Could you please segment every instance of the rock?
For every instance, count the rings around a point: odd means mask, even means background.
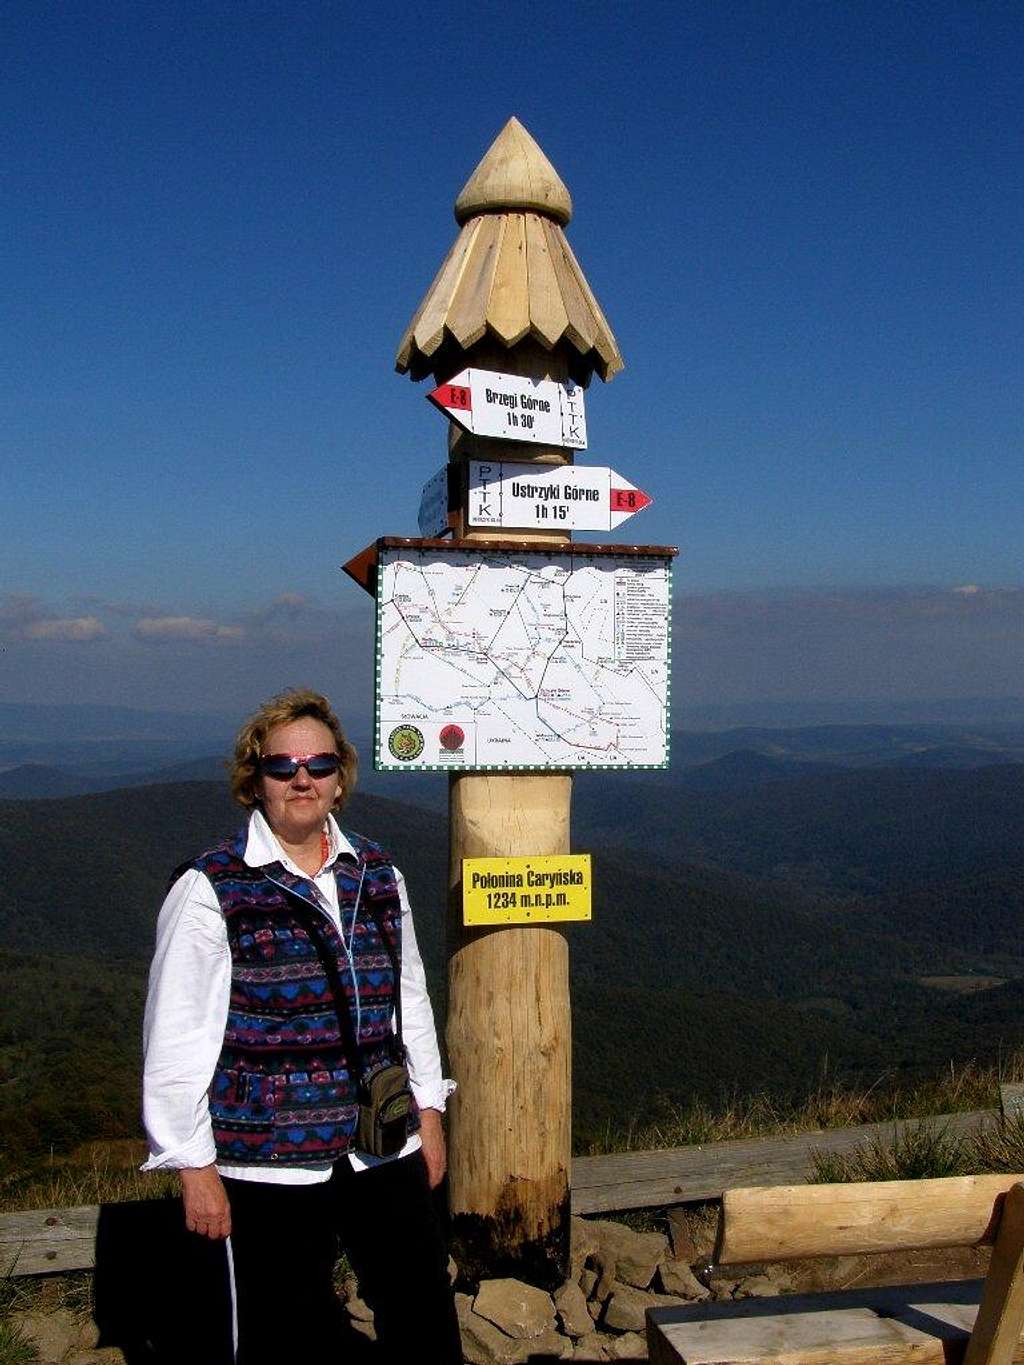
[[[639,1332],[630,1332],[620,1337],[608,1346],[609,1360],[648,1360],[648,1351],[645,1336]]]
[[[614,1279],[639,1289],[646,1289],[650,1283],[659,1262],[668,1259],[669,1245],[666,1237],[658,1232],[637,1233],[621,1224],[608,1220],[591,1220],[589,1225],[600,1244],[594,1256],[604,1270],[610,1270]]]
[[[588,1259],[597,1252],[599,1245],[599,1238],[593,1231],[591,1221],[573,1215],[570,1224],[570,1279],[578,1280]]]
[[[747,1277],[739,1281],[733,1289],[733,1298],[740,1299],[751,1297],[762,1298],[775,1297],[792,1290],[793,1284],[791,1277],[784,1274],[772,1276],[764,1274]]]
[[[589,1315],[595,1321],[599,1318],[603,1309],[603,1302],[596,1298],[588,1300],[587,1306]]]
[[[448,1262],[448,1276],[450,1283],[454,1285],[458,1277],[459,1272],[457,1264],[453,1256],[449,1255]]]
[[[696,1277],[685,1262],[673,1260],[661,1263],[658,1268],[658,1278],[662,1291],[689,1301],[709,1299],[711,1293]]]
[[[126,1358],[121,1350],[116,1347],[76,1350],[69,1356],[65,1357],[62,1365],[125,1365]]]
[[[607,1347],[608,1339],[599,1334],[594,1334],[575,1343],[572,1360],[582,1362],[603,1362],[609,1359]]]
[[[667,1217],[672,1255],[673,1259],[692,1265],[699,1255],[688,1221],[682,1209],[677,1208],[669,1210]]]
[[[494,1324],[509,1336],[518,1339],[533,1339],[545,1332],[554,1330],[555,1324],[554,1306],[550,1295],[535,1287],[514,1279],[483,1280],[473,1304],[473,1311]]]
[[[54,1365],[62,1360],[78,1344],[80,1324],[74,1315],[64,1308],[48,1312],[32,1311],[16,1316],[13,1320],[36,1348],[42,1365]]]
[[[376,1341],[376,1334],[374,1322],[352,1318],[350,1322],[350,1328],[372,1342]]]
[[[605,1307],[602,1325],[607,1329],[622,1333],[629,1332],[644,1332],[646,1324],[645,1314],[647,1308],[658,1306],[658,1296],[646,1292],[624,1284],[617,1284]]]
[[[591,1298],[598,1282],[598,1275],[597,1271],[585,1267],[581,1272],[578,1278],[581,1289],[586,1298]]]
[[[586,1297],[579,1285],[572,1281],[568,1281],[554,1294],[554,1303],[562,1329],[571,1337],[579,1338],[593,1331],[594,1323],[589,1313]]]
[[[464,1358],[471,1365],[525,1365],[532,1357],[560,1356],[566,1345],[572,1345],[552,1327],[530,1338],[514,1338],[507,1335],[491,1322],[464,1305],[457,1303]],[[460,1299],[468,1300],[468,1296],[459,1295]]]

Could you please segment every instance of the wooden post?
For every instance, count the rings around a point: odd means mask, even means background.
[[[462,860],[467,857],[568,853],[571,774],[462,773],[449,777],[450,863],[448,1052],[459,1088],[450,1106],[450,1191],[455,1257],[466,1280],[510,1274],[552,1289],[568,1275],[571,1135],[571,1033],[567,942],[561,929],[539,925],[468,929],[462,925]],[[607,380],[622,364],[613,336],[561,231],[572,213],[569,193],[529,133],[513,118],[492,146],[455,202],[460,235],[403,338],[397,358],[398,369],[444,382],[468,365],[543,379],[588,381],[595,369]],[[449,459],[496,458],[570,464],[569,449],[473,436],[453,424],[449,433]],[[567,535],[534,530],[503,531],[522,541],[565,543]],[[457,539],[492,538],[465,525],[462,507],[454,529]]]

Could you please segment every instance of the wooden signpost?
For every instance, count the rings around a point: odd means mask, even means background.
[[[530,651],[550,633],[549,574],[571,580],[578,562],[565,552],[574,518],[500,512],[497,524],[482,515],[483,470],[519,462],[515,480],[549,490],[553,471],[560,475],[557,492],[538,492],[534,505],[595,507],[605,530],[646,504],[648,496],[608,470],[571,471],[573,452],[587,445],[582,389],[596,372],[606,382],[623,366],[616,341],[563,233],[573,210],[568,192],[544,153],[516,119],[510,119],[455,201],[460,234],[401,340],[395,365],[414,379],[434,377],[433,402],[449,416],[449,472],[434,477],[424,491],[419,528],[428,538],[451,534],[452,541],[408,542],[408,557],[393,539],[378,571],[378,703],[383,629],[402,641],[386,680],[393,707],[419,708],[377,727],[390,764],[457,764],[493,696],[487,677],[498,679],[517,705],[534,706],[539,729],[558,729],[560,696],[530,691]],[[459,1088],[450,1105],[450,1190],[455,1259],[467,1280],[512,1274],[551,1289],[566,1279],[569,1265],[570,1021],[567,943],[557,919],[589,916],[589,870],[568,856],[571,771],[472,771],[470,765],[449,775],[450,844],[448,1052]],[[608,675],[626,679],[651,658],[665,698],[656,723],[667,726],[667,577],[671,550],[572,546],[576,550],[649,556],[640,569],[603,560],[614,589],[607,597]],[[479,623],[493,617],[492,635],[512,630],[507,596],[467,617],[454,583],[475,543],[515,582],[540,605],[524,665],[512,644],[505,656]],[[443,652],[463,638],[478,674],[455,701],[420,695],[429,666],[443,676]],[[371,546],[345,568],[369,588],[379,553]],[[534,571],[528,565],[545,545],[565,563]],[[582,745],[573,717],[557,742]],[[643,627],[631,632],[633,602],[646,603]],[[651,573],[661,573],[659,596],[646,590]],[[487,898],[512,887],[518,903]],[[433,592],[435,581],[453,588],[441,602]],[[448,714],[465,701],[466,715]]]

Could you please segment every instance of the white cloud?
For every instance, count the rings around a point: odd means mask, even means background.
[[[54,618],[40,619],[27,623],[23,629],[24,637],[31,640],[49,640],[82,642],[105,638],[108,634],[107,628],[95,615],[75,618]]]
[[[136,638],[149,641],[176,640],[211,642],[237,641],[243,638],[245,632],[241,626],[220,624],[210,619],[181,615],[177,616],[167,615],[142,617],[134,623],[132,631]]]

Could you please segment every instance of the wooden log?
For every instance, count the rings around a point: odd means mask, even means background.
[[[963,1365],[1008,1365],[1020,1341],[1024,1317],[1024,1186],[1015,1183],[1006,1196],[982,1301]]]
[[[722,1264],[935,1247],[982,1245],[993,1240],[1003,1196],[1022,1175],[984,1175],[923,1180],[767,1187],[728,1190],[724,1193],[721,1225],[715,1261]]]
[[[665,1207],[681,1203],[720,1199],[726,1189],[755,1185],[789,1185],[808,1181],[815,1152],[846,1154],[877,1137],[889,1139],[905,1125],[891,1122],[790,1134],[768,1138],[737,1139],[685,1147],[578,1157],[573,1162],[573,1212],[580,1214],[607,1213],[631,1209]],[[982,1110],[914,1120],[910,1123],[966,1136],[997,1120],[996,1110]]]
[[[765,1299],[755,1298],[649,1311],[648,1338],[650,1365],[807,1365],[960,1365],[977,1315],[982,1288],[979,1280],[949,1283],[890,1287]],[[1024,1347],[1020,1342],[1006,1361],[1024,1361]]]

